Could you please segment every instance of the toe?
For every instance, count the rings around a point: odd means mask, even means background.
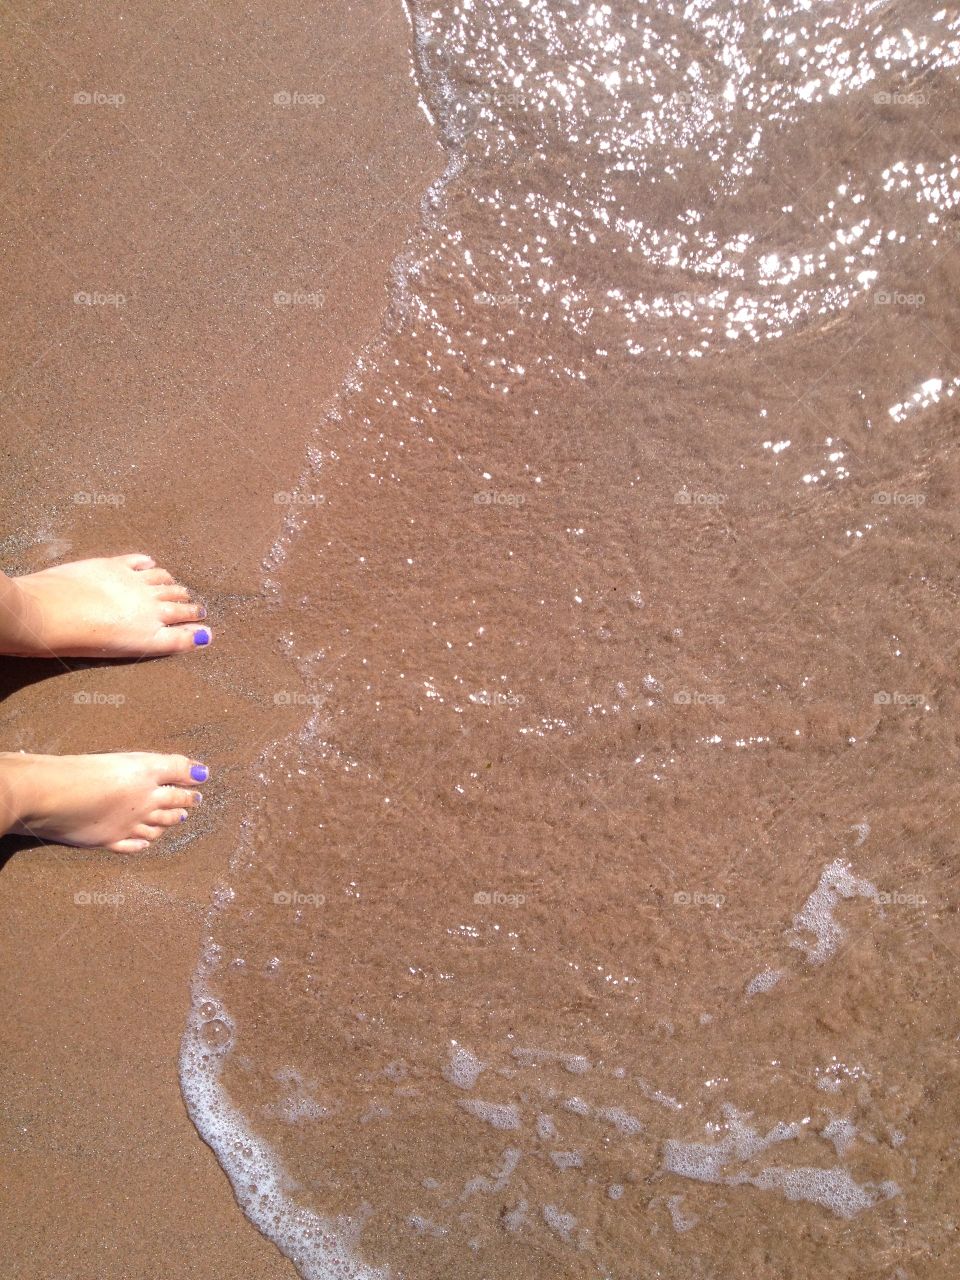
[[[164,625],[155,634],[146,652],[148,656],[158,656],[185,652],[208,646],[212,641],[212,630],[208,627],[199,627],[190,623]]]
[[[169,585],[174,583],[174,577],[166,570],[159,567],[151,567],[143,570],[142,575],[143,581],[150,585],[161,585],[165,584]]]
[[[196,602],[165,602],[160,605],[159,612],[161,618],[166,625],[172,625],[190,622],[198,622],[204,618],[206,612],[202,605]]]
[[[155,560],[151,557],[145,554],[135,553],[116,557],[128,567],[132,569],[139,570],[153,569],[156,564]]]
[[[142,823],[135,826],[133,834],[135,838],[151,841],[156,840],[163,832],[164,828],[160,826],[152,825],[148,823]]]
[[[171,755],[162,758],[163,762],[158,781],[161,785],[176,786],[188,789],[191,795],[195,793],[195,785],[206,781],[209,775],[207,767],[200,762],[182,755]],[[177,804],[186,805],[186,799],[178,797]]]
[[[149,847],[150,841],[146,839],[126,839],[117,841],[105,847],[111,851],[123,854],[129,854],[142,852]]]
[[[160,828],[164,828],[180,824],[187,819],[188,811],[184,808],[160,808],[148,815],[147,821],[149,825]]]
[[[173,583],[169,584],[160,584],[154,588],[154,592],[157,599],[163,601],[177,601],[184,602],[190,600],[190,594],[188,588],[178,583]]]
[[[182,809],[189,809],[201,802],[201,793],[193,790],[175,786],[165,786],[157,789],[153,796],[153,801],[156,811],[176,813]]]

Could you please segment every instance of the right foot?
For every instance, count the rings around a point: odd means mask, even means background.
[[[46,842],[85,847],[102,847],[118,853],[142,852],[168,828],[186,820],[189,811],[202,799],[195,787],[207,779],[207,768],[185,756],[132,752],[65,756],[0,753],[0,832],[32,836]]]
[[[70,562],[12,579],[0,576],[0,652],[11,656],[105,658],[157,656],[187,651],[210,644],[212,636],[209,627],[196,625],[206,616],[202,606],[190,600],[188,591],[148,555],[132,554]]]

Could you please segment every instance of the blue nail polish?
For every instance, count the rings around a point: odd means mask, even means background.
[[[180,816],[179,820],[181,823],[186,821],[187,819],[187,814],[183,812]]]
[[[211,635],[208,629],[201,628],[195,631],[193,639],[196,646],[204,646],[210,643],[211,639]]]
[[[201,764],[196,764],[191,766],[190,775],[195,782],[201,783],[206,781],[209,775],[207,767]]]

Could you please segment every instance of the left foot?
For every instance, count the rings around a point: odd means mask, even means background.
[[[188,591],[147,555],[124,555],[71,562],[3,582],[5,589],[0,598],[0,651],[11,656],[102,658],[157,656],[187,651],[208,645],[213,637],[209,628],[196,625],[206,615],[202,607],[190,600]]]

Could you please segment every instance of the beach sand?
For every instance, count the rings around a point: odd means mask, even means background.
[[[4,1273],[8,1277],[246,1277],[293,1275],[292,1267],[246,1222],[216,1161],[187,1118],[178,1086],[177,1057],[204,910],[235,846],[243,814],[256,804],[255,766],[260,745],[289,730],[298,711],[275,701],[290,685],[282,650],[285,604],[261,597],[262,565],[287,513],[308,435],[388,305],[389,265],[417,220],[420,195],[442,169],[443,155],[417,105],[402,10],[368,2],[302,13],[298,5],[250,4],[80,8],[66,16],[53,5],[12,6],[2,16],[7,82],[2,203],[7,311],[3,336],[2,565],[15,573],[86,555],[147,551],[189,585],[207,606],[216,644],[196,657],[109,666],[23,662],[4,664],[0,740],[4,748],[59,752],[147,749],[189,752],[212,766],[203,807],[184,835],[139,860],[3,841],[0,925],[7,1030],[3,1084],[4,1208],[9,1222]]]

